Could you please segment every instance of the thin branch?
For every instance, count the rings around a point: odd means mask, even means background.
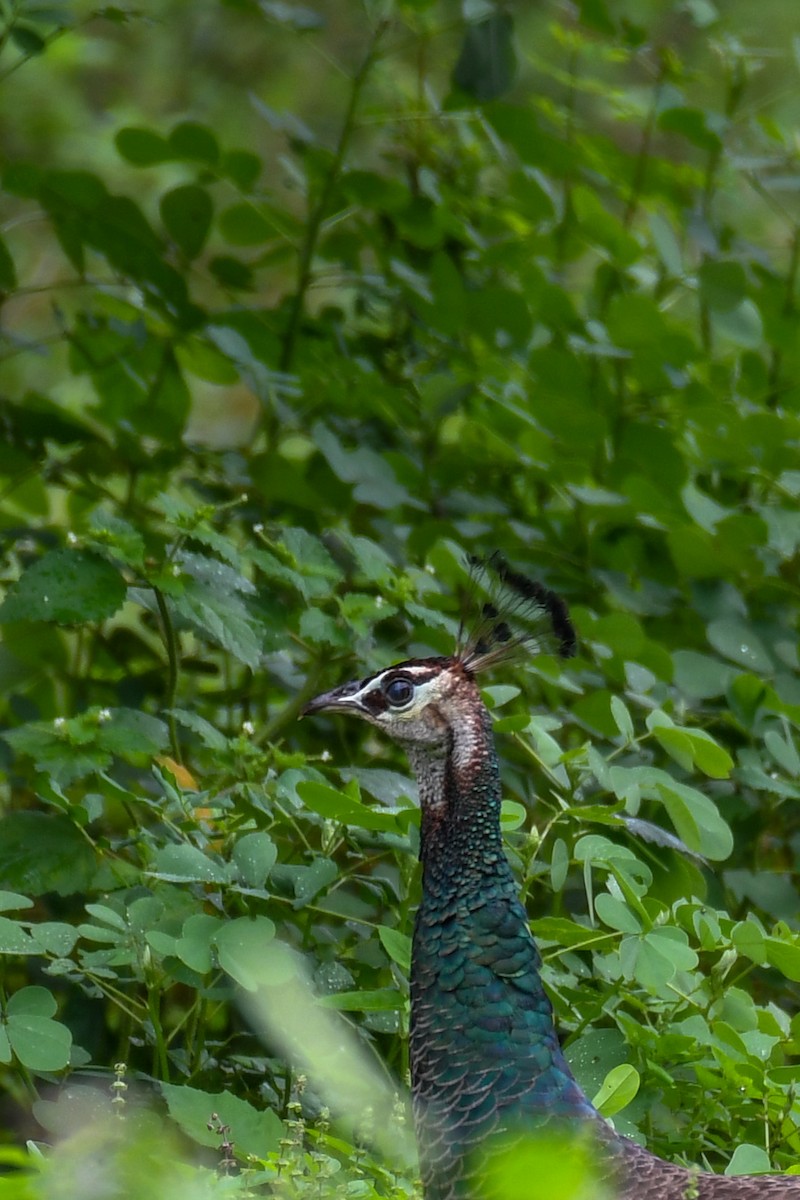
[[[167,719],[172,755],[176,762],[181,764],[182,760],[176,722],[173,713],[177,689],[179,663],[177,639],[174,627],[164,595],[156,586],[153,590],[161,619],[163,639],[168,659],[168,674],[166,696]]]
[[[297,288],[292,301],[278,369],[289,373],[293,362],[297,339],[305,304],[305,299],[311,282],[312,264],[323,222],[340,176],[347,150],[354,130],[356,113],[364,85],[376,58],[379,41],[388,26],[388,22],[381,22],[376,28],[368,51],[361,66],[354,77],[349,101],[333,159],[325,179],[317,202],[310,212],[304,241],[300,251]]]

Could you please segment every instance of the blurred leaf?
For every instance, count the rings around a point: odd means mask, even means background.
[[[453,71],[453,83],[480,103],[496,99],[510,88],[516,72],[516,59],[513,43],[514,20],[508,13],[496,11],[476,23],[467,25],[459,57]]]
[[[60,815],[25,811],[8,813],[0,821],[0,874],[6,886],[22,889],[35,896],[50,892],[65,896],[84,891],[88,888],[95,872],[96,865],[94,853],[82,835],[68,819]]]
[[[173,189],[162,196],[160,203],[160,211],[164,224],[170,235],[184,255],[189,259],[195,258],[204,247],[210,228],[213,216],[213,205],[207,190],[195,185],[184,185]]]
[[[213,939],[221,967],[238,983],[249,992],[256,991],[265,978],[262,966],[265,948],[275,935],[275,924],[265,916],[237,918],[224,924],[214,935]]]
[[[186,122],[177,124],[169,134],[168,144],[172,157],[205,163],[211,165],[217,164],[220,154],[219,147],[214,133],[207,127],[194,122]]]
[[[125,584],[118,572],[108,563],[94,555],[74,550],[56,550],[47,552],[27,569],[11,588],[0,607],[0,621],[7,622],[27,620],[72,623],[103,620],[116,612],[125,600]]]
[[[120,155],[134,166],[147,167],[169,160],[172,156],[170,148],[166,140],[154,132],[145,128],[127,127],[118,131],[115,137],[115,144]]]
[[[17,284],[17,277],[14,262],[4,239],[0,238],[0,289],[7,290],[12,290],[16,288]]]
[[[278,1147],[278,1142],[283,1133],[283,1126],[276,1114],[269,1109],[259,1111],[244,1100],[229,1092],[209,1093],[184,1085],[161,1084],[161,1088],[171,1117],[198,1144],[217,1148],[220,1134],[208,1127],[215,1112],[220,1121],[229,1127],[231,1139],[238,1153],[262,1158]]]

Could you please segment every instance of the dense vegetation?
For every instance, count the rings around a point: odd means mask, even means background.
[[[800,570],[800,408],[798,66],[781,4],[599,0],[529,5],[414,0],[346,5],[163,3],[150,11],[6,0],[0,6],[3,104],[0,521],[2,525],[0,879],[0,1077],[3,1085],[0,1196],[285,1194],[412,1195],[415,1187],[405,1090],[408,950],[415,899],[418,820],[405,761],[363,726],[297,716],[313,693],[411,653],[447,653],[459,620],[466,554],[495,550],[566,595],[580,635],[579,657],[565,666],[546,656],[488,685],[504,765],[508,848],[546,961],[546,980],[575,1073],[617,1124],[661,1154],[731,1172],[787,1168],[800,1157],[800,956],[797,587]],[[560,1156],[548,1197],[580,1196]]]

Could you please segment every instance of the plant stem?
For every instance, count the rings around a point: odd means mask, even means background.
[[[376,26],[367,54],[354,77],[349,101],[333,158],[317,201],[310,211],[305,237],[300,252],[297,288],[292,301],[279,364],[280,370],[286,372],[291,370],[306,297],[312,278],[312,264],[322,224],[340,176],[345,157],[353,132],[358,105],[364,85],[377,55],[378,42],[389,23],[381,22]]]
[[[154,1052],[154,1074],[158,1073],[162,1082],[169,1082],[169,1065],[166,1045],[161,1024],[159,998],[155,989],[148,989],[148,1011],[153,1029],[155,1041]]]
[[[172,755],[176,762],[181,763],[182,759],[176,724],[173,711],[177,689],[178,673],[178,651],[176,635],[166,601],[160,589],[153,587],[155,597],[162,625],[162,633],[168,659],[168,673],[166,695],[167,721]]]

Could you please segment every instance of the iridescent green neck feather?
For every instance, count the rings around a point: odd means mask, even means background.
[[[464,679],[461,686],[474,689],[469,718],[454,729],[443,754],[417,747],[409,752],[420,790],[423,896],[415,926],[412,965],[411,1066],[423,1172],[428,1197],[467,1195],[470,1152],[492,1135],[519,1125],[532,1127],[551,1117],[597,1117],[572,1076],[557,1040],[551,1005],[540,979],[541,958],[529,930],[502,844],[500,820],[500,781],[489,716],[471,680]]]

